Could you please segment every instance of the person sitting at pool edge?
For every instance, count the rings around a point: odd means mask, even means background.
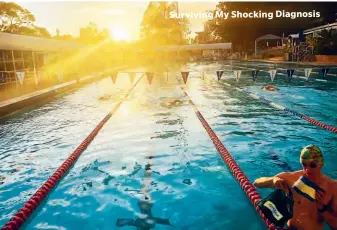
[[[267,85],[262,88],[264,91],[278,91],[280,90],[276,87],[272,85]]]
[[[337,181],[330,178],[322,173],[321,170],[324,165],[323,154],[319,147],[314,145],[310,145],[303,148],[300,155],[300,162],[302,165],[302,170],[291,172],[282,172],[272,177],[263,177],[255,180],[254,185],[259,188],[275,188],[283,190],[288,196],[290,190],[294,198],[293,217],[287,223],[290,230],[323,230],[325,221],[333,230],[337,230]]]

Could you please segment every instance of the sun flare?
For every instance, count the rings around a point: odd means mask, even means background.
[[[130,40],[130,35],[126,29],[126,28],[119,25],[115,25],[111,27],[110,32],[111,35],[113,39],[117,40],[121,40],[125,41]]]

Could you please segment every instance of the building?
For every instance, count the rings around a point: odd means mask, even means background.
[[[313,35],[315,37],[319,37],[321,31],[325,30],[330,31],[331,29],[333,33],[337,33],[337,22],[329,24],[328,24],[321,26],[316,27],[305,30],[302,32],[294,34],[290,34],[288,37],[292,46],[297,45],[302,41],[304,40],[305,36],[309,35]]]
[[[67,55],[81,48],[83,46],[75,42],[58,41],[56,40],[37,37],[28,36],[6,33],[0,33],[0,89],[1,91],[1,86],[15,84],[23,84],[24,81],[34,81],[37,85],[43,77],[45,64],[52,60],[52,58],[58,55]]]
[[[213,43],[211,44],[202,44],[180,45],[175,45],[159,46],[155,48],[154,49],[155,52],[164,56],[165,56],[165,53],[174,53],[178,58],[182,54],[187,57],[194,60],[203,59],[224,59],[228,57],[232,52],[232,43]]]

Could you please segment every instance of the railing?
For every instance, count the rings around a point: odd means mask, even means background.
[[[240,58],[241,56],[242,55],[238,52],[237,52],[235,53],[234,53],[227,58],[230,60],[235,60]]]
[[[313,55],[313,48],[312,46],[308,46],[307,44],[302,42],[297,46],[294,47],[293,50],[292,60],[295,61],[310,61]]]

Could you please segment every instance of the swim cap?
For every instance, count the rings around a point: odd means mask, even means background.
[[[318,163],[319,163],[323,164],[324,160],[323,158],[323,154],[321,150],[318,146],[313,145],[309,145],[305,147],[304,147],[301,152],[300,157],[300,161],[305,160],[314,160]]]

